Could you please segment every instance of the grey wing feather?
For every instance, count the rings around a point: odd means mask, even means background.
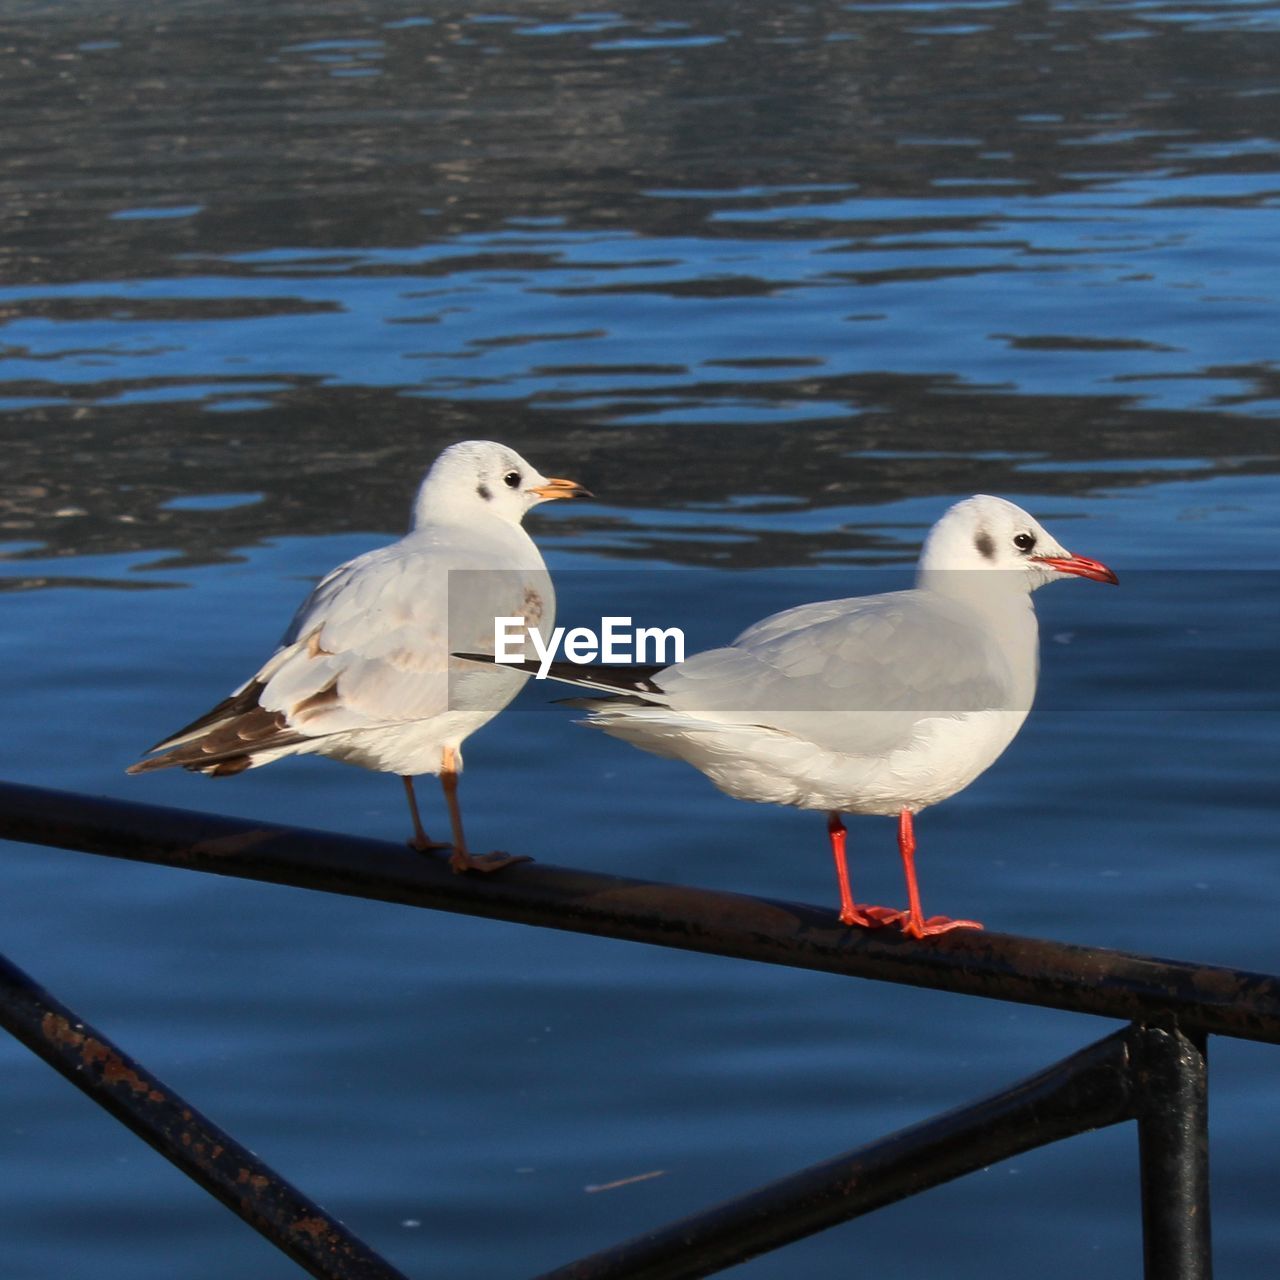
[[[851,606],[857,603],[858,597],[805,603],[768,616],[750,625],[733,642],[734,646],[748,647],[771,639],[779,635],[796,631],[848,613]]]
[[[437,544],[423,549],[405,541],[352,560],[322,581],[297,613],[280,649],[255,678],[265,685],[259,701],[266,708],[285,711],[293,724],[312,735],[427,718],[468,705],[505,704],[525,680],[519,672],[461,663],[449,655],[459,649],[492,652],[495,616],[515,616],[547,629],[554,622],[555,599],[549,576],[542,567],[509,568],[510,556],[471,546]],[[333,687],[339,697],[323,700],[324,690]]]
[[[527,676],[516,670],[463,663],[449,656],[455,648],[492,652],[494,616],[517,616],[544,629],[553,626],[556,598],[542,561],[510,569],[511,547],[453,543],[436,532],[427,537],[415,535],[342,564],[322,579],[299,608],[278,649],[260,670],[216,708],[152,750],[182,748],[178,756],[145,763],[151,767],[253,751],[264,751],[331,734],[434,717],[450,710],[499,710],[517,693]]]
[[[915,591],[802,606],[754,624],[730,647],[701,653],[656,677],[671,707],[720,723],[761,725],[802,737],[828,749],[858,754],[884,752],[909,741],[923,719],[1009,706],[1013,685],[1009,663],[992,638],[965,609]]]

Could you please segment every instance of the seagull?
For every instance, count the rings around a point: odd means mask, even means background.
[[[548,668],[552,677],[612,695],[574,701],[589,712],[587,724],[659,756],[685,760],[734,798],[825,812],[838,883],[842,924],[874,928],[894,924],[917,940],[981,923],[923,914],[915,867],[914,815],[966,788],[1004,752],[1030,711],[1038,677],[1038,629],[1030,593],[1065,576],[1117,584],[1115,572],[1096,560],[1070,554],[1031,516],[1008,500],[979,494],[953,505],[931,529],[921,552],[914,589],[806,604],[772,615],[746,629],[731,643],[665,667],[590,667],[559,661]],[[907,911],[855,903],[850,887],[845,848],[844,814],[895,815],[908,899]]]
[[[526,511],[545,501],[591,495],[575,481],[545,477],[514,451],[500,443],[468,440],[445,449],[426,474],[415,499],[411,529],[405,538],[347,561],[323,578],[301,605],[277,649],[255,675],[203,716],[155,745],[128,773],[178,766],[214,777],[233,775],[291,755],[317,754],[402,777],[413,824],[412,846],[422,851],[450,847],[426,837],[411,780],[423,773],[439,775],[451,823],[453,871],[493,871],[521,859],[468,853],[457,796],[462,740],[503,710],[528,678],[514,667],[480,670],[449,657],[460,639],[475,647],[492,646],[495,616],[522,617],[526,626],[551,635],[556,599],[542,556],[521,523]]]

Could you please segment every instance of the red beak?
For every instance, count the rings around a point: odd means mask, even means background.
[[[1060,572],[1118,586],[1118,578],[1114,571],[1100,562],[1086,557],[1078,556],[1055,557],[1051,556],[1037,556],[1031,558]]]

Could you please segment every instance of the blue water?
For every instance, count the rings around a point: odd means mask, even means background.
[[[538,2],[495,13],[383,2],[347,7],[179,4],[165,20],[104,0],[0,17],[14,72],[0,84],[0,434],[0,668],[6,672],[5,779],[397,839],[407,834],[399,783],[325,761],[289,761],[230,780],[122,773],[147,745],[204,710],[256,669],[319,573],[401,532],[418,475],[449,441],[500,438],[599,496],[529,518],[559,584],[561,622],[589,624],[616,607],[710,645],[785,604],[906,584],[922,534],[952,500],[986,490],[1025,504],[1072,549],[1115,566],[1120,589],[1071,582],[1039,594],[1044,667],[1038,707],[1012,748],[977,784],[918,820],[925,909],[981,919],[995,930],[1278,972],[1276,842],[1279,455],[1280,151],[1275,109],[1280,6],[1264,3],[628,4],[597,12]],[[3,951],[412,1276],[526,1277],[1003,1087],[1113,1029],[1095,1020],[8,845],[0,869]],[[555,863],[835,906],[822,817],[732,802],[692,770],[589,734],[534,689],[467,744],[463,802],[476,848],[505,847]],[[8,1278],[294,1276],[291,1265],[11,1040],[0,1041],[0,1270]],[[1141,1269],[1136,1139],[1128,1126],[1023,1156],[740,1268],[760,1280],[807,1274],[1133,1276]],[[1271,1046],[1211,1042],[1215,1259],[1221,1276],[1272,1276],[1280,1201],[1269,1125],[1279,1062]],[[903,896],[890,821],[850,821],[858,896],[893,903]],[[423,780],[428,827],[442,827],[437,788]]]

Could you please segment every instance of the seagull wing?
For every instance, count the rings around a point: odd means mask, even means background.
[[[1011,665],[998,640],[971,609],[929,593],[914,590],[799,607],[753,625],[731,646],[702,653],[653,677],[671,709],[713,724],[751,724],[784,732],[827,749],[852,754],[883,754],[909,743],[925,720],[1011,706],[1014,688]]]
[[[347,562],[327,575],[303,602],[277,651],[249,681],[207,714],[151,749],[174,754],[143,762],[141,767],[205,763],[287,748],[317,737],[426,719],[452,711],[499,710],[516,694],[526,677],[517,670],[465,664],[449,657],[453,649],[493,650],[494,617],[520,617],[529,625],[550,628],[554,623],[555,597],[547,570],[498,538],[484,541],[428,529]]]

